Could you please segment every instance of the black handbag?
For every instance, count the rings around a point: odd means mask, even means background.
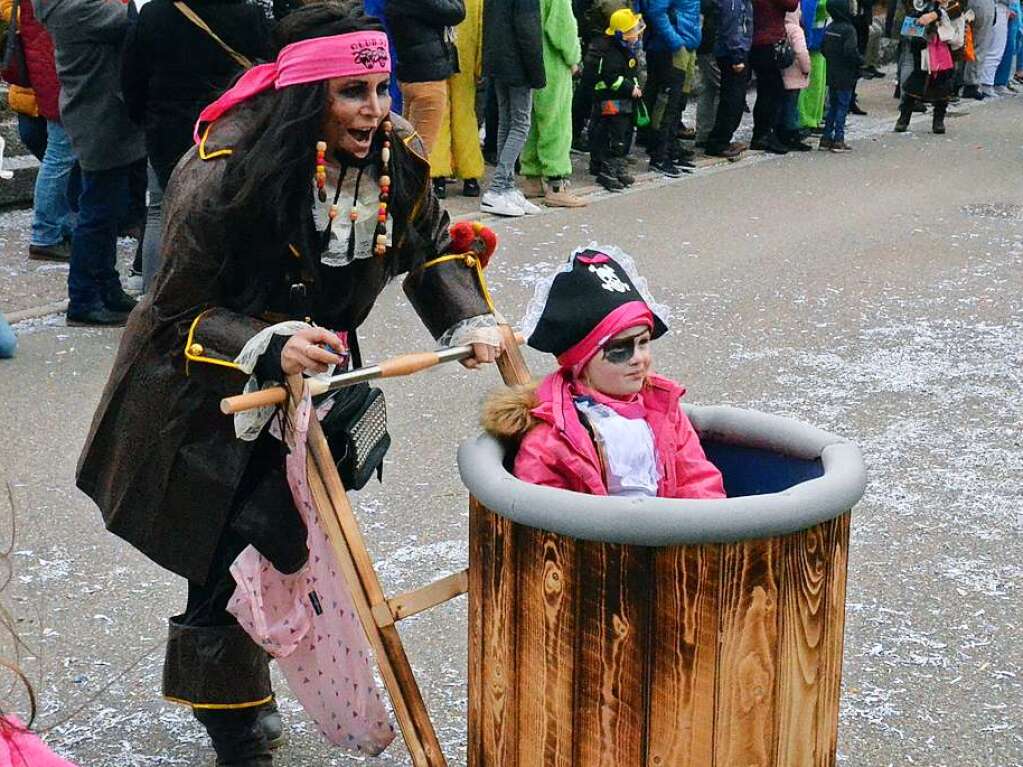
[[[374,474],[382,481],[383,460],[392,441],[387,429],[386,404],[383,391],[363,382],[352,386],[343,388],[327,397],[335,402],[320,423],[336,464],[338,472],[346,489],[360,491]],[[355,332],[349,331],[351,357],[356,368],[361,367],[361,357]]]
[[[786,69],[795,62],[795,51],[787,40],[782,40],[774,44],[773,51],[775,60],[777,65],[780,70]]]
[[[0,61],[0,75],[4,81],[11,85],[23,87],[30,87],[26,61],[19,28],[19,0],[14,0],[10,19],[4,39],[2,54]]]

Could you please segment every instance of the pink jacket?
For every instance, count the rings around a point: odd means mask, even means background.
[[[514,465],[514,475],[527,482],[596,495],[608,495],[600,456],[573,403],[567,373],[559,371],[543,379],[535,393],[540,403],[529,412],[538,421],[523,437]],[[675,382],[659,376],[651,376],[641,394],[646,410],[646,419],[652,430],[660,467],[661,478],[657,493],[659,497],[712,499],[725,497],[721,473],[707,460],[695,430],[679,404],[685,390]]]
[[[15,716],[7,715],[0,718],[0,767],[76,767],[72,763],[56,755],[33,733],[25,729],[23,724]]]
[[[801,25],[801,12],[798,6],[795,11],[788,12],[785,16],[785,27],[787,40],[794,50],[796,55],[795,62],[782,72],[785,89],[790,90],[798,90],[808,87],[811,68],[811,62],[804,31]]]

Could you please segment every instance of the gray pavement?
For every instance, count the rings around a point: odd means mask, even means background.
[[[687,385],[691,402],[732,404],[796,417],[849,437],[862,446],[871,476],[867,494],[854,515],[840,743],[840,763],[855,766],[1007,767],[1023,765],[1023,492],[1023,396],[1023,204],[1022,99],[975,106],[941,138],[918,126],[912,134],[860,136],[853,153],[750,160],[671,182],[652,182],[626,195],[597,196],[585,211],[555,211],[495,225],[503,244],[488,274],[496,301],[510,318],[520,317],[536,278],[589,240],[614,243],[635,255],[658,296],[679,314],[672,333],[654,345],[657,367]],[[184,586],[104,531],[94,507],[73,488],[73,466],[117,344],[118,332],[67,327],[55,317],[22,326],[19,358],[1,364],[0,477],[10,483],[18,514],[13,579],[4,597],[24,640],[21,660],[37,687],[47,739],[60,751],[89,767],[210,764],[201,732],[184,711],[159,700],[160,648],[166,617],[183,606]],[[498,376],[447,367],[413,379],[386,383],[395,440],[381,485],[357,494],[357,510],[388,592],[403,590],[466,566],[466,501],[454,464],[456,443],[474,432],[475,407]],[[400,625],[451,764],[464,764],[466,604],[462,598]],[[382,298],[364,335],[364,355],[376,359],[429,343],[399,290],[391,288]],[[347,765],[363,761],[325,748],[282,688],[291,741],[274,759],[278,765]],[[408,764],[399,741],[377,763]],[[534,372],[548,371],[551,361],[529,353]],[[0,232],[14,231],[17,213],[2,215]]]

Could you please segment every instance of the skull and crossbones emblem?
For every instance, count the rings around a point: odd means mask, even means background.
[[[590,264],[589,271],[595,274],[601,281],[601,287],[610,292],[627,293],[630,289],[629,285],[621,280],[613,268],[606,264],[599,266]]]

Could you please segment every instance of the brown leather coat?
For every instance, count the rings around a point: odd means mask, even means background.
[[[131,315],[77,468],[77,485],[98,504],[108,528],[164,567],[195,582],[205,582],[215,547],[226,524],[254,444],[235,439],[232,419],[219,413],[219,401],[223,396],[239,393],[246,377],[229,365],[248,339],[262,328],[281,319],[279,307],[267,306],[275,315],[244,316],[225,307],[225,288],[218,279],[224,253],[229,253],[234,239],[229,226],[199,225],[193,214],[196,202],[216,194],[222,182],[227,157],[201,159],[193,147],[178,166],[164,200],[163,267],[152,289]],[[394,220],[392,272],[409,273],[447,249],[448,217],[434,198],[420,140],[403,119],[394,114],[391,210]],[[356,328],[366,317],[389,278],[381,258],[361,259],[342,269],[331,288],[332,304],[313,313],[315,323],[338,330]],[[465,306],[462,318],[480,314],[481,298],[466,293],[464,285],[449,292],[432,279],[430,296],[419,295],[414,303],[431,327],[430,307]],[[227,116],[216,123],[206,143],[207,154],[231,145],[243,128],[244,114]],[[295,242],[311,242],[312,215],[297,227]],[[194,361],[185,359],[186,341],[190,342]],[[291,258],[287,243],[281,243],[282,258]]]

